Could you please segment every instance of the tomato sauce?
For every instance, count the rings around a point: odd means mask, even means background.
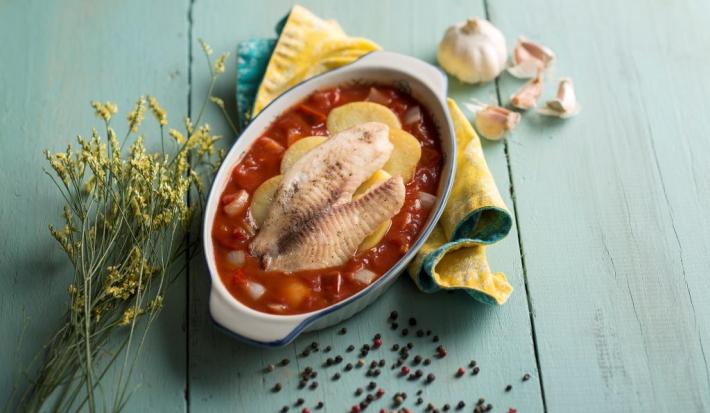
[[[297,314],[321,309],[347,298],[366,287],[389,269],[406,253],[421,231],[432,207],[422,200],[420,193],[436,194],[442,166],[442,154],[439,138],[430,116],[420,104],[410,96],[392,88],[384,86],[348,86],[317,91],[278,117],[261,137],[257,139],[238,164],[233,168],[230,179],[222,195],[222,205],[229,204],[242,189],[249,194],[249,202],[256,188],[268,179],[279,174],[279,168],[284,151],[299,138],[316,135],[327,136],[326,119],[330,110],[347,103],[368,100],[385,105],[399,117],[403,129],[411,134],[421,143],[422,153],[413,178],[406,185],[406,195],[403,207],[392,219],[392,225],[384,237],[375,247],[354,256],[345,264],[338,267],[289,273],[266,271],[261,267],[259,259],[249,254],[249,245],[256,231],[248,209],[235,216],[228,216],[223,207],[218,209],[212,229],[218,272],[225,286],[236,299],[255,310],[276,314]],[[367,282],[356,276],[363,269],[371,271],[376,276]]]

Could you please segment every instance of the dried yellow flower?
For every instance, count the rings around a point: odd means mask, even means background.
[[[92,101],[91,105],[95,110],[96,115],[101,118],[106,122],[110,121],[112,115],[117,113],[118,109],[116,105],[112,102],[108,101],[104,103],[97,101]]]
[[[198,39],[198,41],[204,52],[207,56],[211,56],[213,53],[213,51],[209,45],[202,39]]]
[[[216,60],[214,64],[214,70],[216,74],[222,74],[225,70],[225,62],[230,53],[226,52],[222,54],[216,59]]]
[[[140,125],[144,119],[145,105],[145,99],[142,95],[137,101],[135,106],[133,110],[129,113],[127,118],[130,132],[137,132]]]
[[[168,122],[167,115],[166,111],[162,108],[157,100],[154,96],[149,96],[148,99],[149,106],[155,117],[158,121],[161,126],[165,126]]]

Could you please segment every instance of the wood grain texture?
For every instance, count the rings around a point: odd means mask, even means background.
[[[558,0],[533,0],[521,7],[519,1],[490,1],[492,18],[510,38],[519,33],[548,44],[560,58],[548,83],[548,95],[554,94],[554,77],[567,74],[573,78],[584,110],[577,118],[564,122],[527,114],[509,142],[511,165],[546,400],[549,412],[590,411],[671,411],[698,412],[710,410],[710,371],[707,357],[710,353],[710,253],[710,225],[704,215],[710,206],[710,141],[708,137],[707,98],[710,88],[706,72],[710,57],[697,47],[710,44],[710,4],[703,1],[615,1],[573,2]],[[501,95],[506,99],[521,83],[507,76],[501,80]]]
[[[327,412],[344,412],[360,400],[352,394],[356,387],[364,387],[371,379],[365,376],[365,368],[344,374],[340,380],[333,381],[329,378],[343,367],[320,368],[327,357],[342,353],[348,363],[356,360],[356,353],[344,353],[346,346],[353,343],[357,347],[370,342],[375,333],[382,332],[385,344],[381,350],[371,353],[367,360],[386,358],[387,366],[375,381],[388,392],[383,401],[376,403],[377,408],[389,406],[395,391],[406,391],[409,395],[406,405],[413,406],[417,385],[397,377],[389,365],[397,358],[388,348],[394,343],[406,344],[410,340],[415,345],[413,353],[430,358],[436,346],[431,340],[412,337],[415,327],[405,339],[388,330],[385,320],[390,311],[396,309],[403,317],[416,316],[423,328],[434,330],[449,349],[449,357],[441,361],[434,361],[431,370],[439,377],[434,384],[425,388],[423,399],[440,407],[446,402],[453,404],[463,399],[467,404],[466,411],[472,410],[476,399],[482,396],[503,412],[514,405],[523,412],[543,411],[539,382],[535,379],[523,384],[519,380],[526,371],[537,376],[517,235],[513,232],[503,241],[490,249],[491,264],[496,270],[505,271],[516,291],[504,307],[490,307],[475,302],[463,295],[442,293],[431,295],[419,293],[405,276],[374,305],[344,324],[349,329],[345,336],[336,335],[338,327],[305,335],[286,348],[275,350],[256,349],[243,345],[215,329],[207,314],[208,274],[201,262],[193,266],[191,276],[189,371],[190,406],[192,411],[278,411],[282,405],[292,405],[298,397],[303,397],[311,409],[319,399],[325,402]],[[389,50],[410,54],[434,62],[437,42],[449,24],[468,15],[484,15],[482,2],[450,1],[445,7],[422,2],[418,8],[406,1],[330,2],[322,0],[301,3],[319,16],[337,19],[348,33],[370,38]],[[197,0],[192,15],[194,37],[207,38],[215,51],[234,50],[238,41],[257,36],[271,36],[274,23],[289,10],[290,1],[262,1],[247,5],[224,1],[207,1]],[[507,164],[503,145],[486,145],[484,149],[490,166],[508,205],[512,206],[508,190]],[[207,74],[197,44],[193,42],[193,109],[205,94]],[[489,101],[495,99],[496,92],[493,84],[480,87],[468,87],[452,81],[450,88],[453,96],[459,99],[476,98]],[[306,366],[318,367],[319,387],[315,390],[298,391],[296,373]],[[234,64],[232,60],[225,77],[217,88],[217,94],[233,105]],[[477,377],[453,378],[456,367],[467,364],[470,359],[477,359],[482,371]],[[334,347],[330,354],[317,353],[306,358],[295,357],[313,340]],[[284,357],[291,358],[291,364],[265,375],[261,370],[267,363],[276,363]],[[217,112],[213,109],[208,115],[214,127],[229,136],[229,131]],[[277,382],[284,384],[284,390],[274,394],[268,390]],[[516,386],[512,392],[505,394],[504,389],[509,382]]]
[[[0,406],[8,398],[17,379],[24,385],[21,373],[58,325],[67,303],[67,287],[71,274],[66,258],[47,230],[48,223],[58,224],[61,215],[60,196],[42,169],[45,165],[43,149],[62,150],[69,143],[75,143],[76,134],[90,135],[91,127],[100,126],[89,104],[91,99],[114,100],[122,111],[116,123],[123,130],[126,113],[140,94],[153,94],[159,98],[171,115],[177,119],[187,111],[187,2],[161,1],[98,2],[82,1],[55,2],[35,1],[2,1],[0,5],[0,91],[0,138],[3,148],[0,152],[0,234],[0,329],[1,345]],[[137,390],[127,409],[135,411],[179,411],[185,409],[185,334],[181,327],[184,311],[185,285],[175,285],[163,314],[154,326],[134,376]]]

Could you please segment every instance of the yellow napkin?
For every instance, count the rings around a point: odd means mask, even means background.
[[[491,273],[485,253],[486,245],[497,241],[507,235],[512,225],[512,219],[501,197],[483,156],[480,141],[473,128],[453,100],[449,99],[448,103],[455,129],[458,151],[456,158],[457,170],[451,194],[440,221],[409,267],[410,276],[422,291],[433,292],[442,289],[462,289],[482,302],[503,304],[512,292],[512,288],[503,273]],[[322,20],[301,6],[295,5],[287,18],[258,88],[251,113],[255,116],[272,100],[292,86],[310,77],[351,62],[380,47],[367,39],[348,37],[336,22]],[[240,67],[249,57],[246,52],[244,58],[240,55]]]

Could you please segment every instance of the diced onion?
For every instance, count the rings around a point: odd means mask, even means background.
[[[228,216],[233,217],[239,215],[247,206],[249,197],[248,193],[244,190],[239,190],[235,195],[234,199],[223,207],[224,211]]]
[[[252,281],[248,281],[246,285],[246,290],[249,295],[252,299],[257,300],[263,296],[265,292],[265,287],[261,284]]]
[[[232,250],[226,254],[227,261],[232,265],[236,267],[242,267],[245,263],[245,259],[246,255],[244,251],[240,250]]]
[[[425,192],[419,192],[418,197],[417,199],[421,202],[422,208],[427,209],[429,209],[433,207],[437,199],[437,197],[429,193]]]
[[[413,106],[405,112],[404,119],[404,124],[407,125],[414,123],[420,122],[422,119],[422,114],[421,110],[419,106]]]
[[[377,275],[373,272],[369,270],[365,269],[360,269],[353,274],[352,279],[362,284],[367,285],[371,284],[373,282]]]
[[[388,96],[381,92],[376,88],[375,87],[371,87],[369,91],[369,93],[366,99],[368,101],[369,101],[385,105],[390,104],[391,100]]]

